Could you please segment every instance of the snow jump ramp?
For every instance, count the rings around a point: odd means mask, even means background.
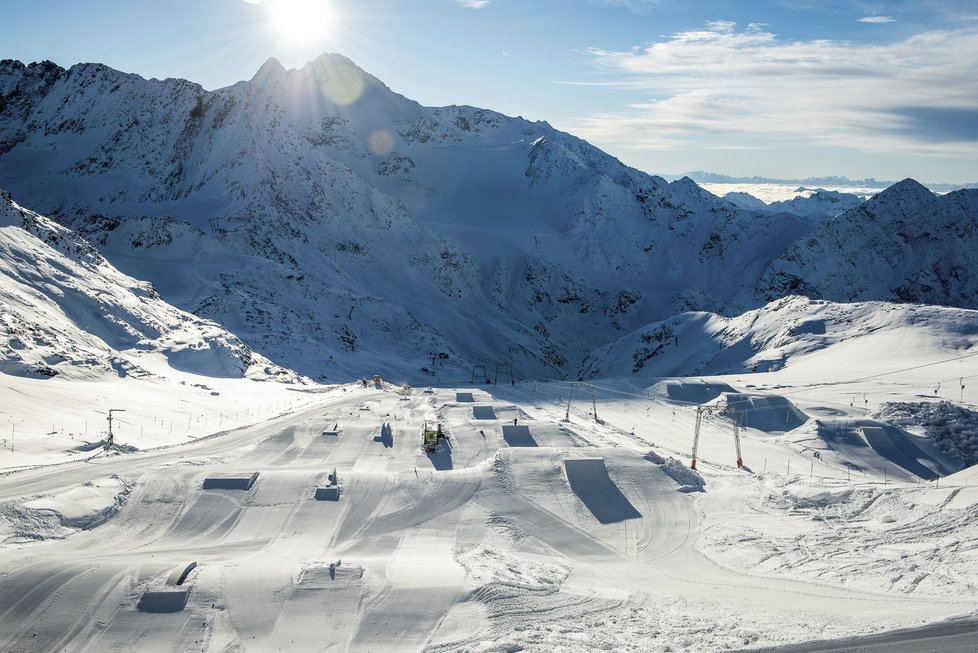
[[[809,417],[784,396],[776,395],[752,395],[743,393],[729,392],[724,394],[727,406],[732,407],[736,410],[735,414],[740,426],[753,428],[768,433],[782,433],[790,431],[803,425]]]
[[[529,426],[523,425],[502,425],[503,438],[510,447],[538,447],[537,443],[530,433]]]
[[[478,420],[493,420],[497,419],[494,410],[492,406],[473,406],[472,409],[473,419]]]
[[[203,489],[223,489],[250,490],[259,476],[258,471],[251,474],[242,474],[220,475],[210,476],[204,479],[203,484]]]
[[[565,475],[572,490],[601,524],[608,524],[643,517],[609,477],[604,458],[568,458],[563,460]]]
[[[860,427],[867,444],[881,456],[907,471],[925,480],[933,480],[941,476],[938,472],[941,467],[940,463],[929,456],[906,435],[894,427],[876,426],[865,425]]]
[[[154,590],[144,592],[136,607],[139,612],[150,613],[173,613],[182,611],[186,606],[190,591],[189,587],[182,587],[178,589]]]
[[[339,501],[340,495],[340,487],[336,484],[331,486],[321,487],[317,487],[315,491],[314,498],[319,501]]]
[[[726,383],[710,383],[699,381],[666,382],[664,389],[667,398],[672,401],[678,401],[686,403],[706,403],[714,400],[724,393],[736,393],[735,389]]]

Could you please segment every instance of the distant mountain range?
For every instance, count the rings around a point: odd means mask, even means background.
[[[628,167],[584,141],[547,125],[468,106],[427,108],[396,93],[340,55],[323,55],[299,70],[287,70],[271,59],[249,80],[212,92],[186,80],[147,80],[93,63],[64,69],[52,63],[0,62],[0,183],[19,204],[49,216],[92,244],[123,273],[148,282],[161,299],[233,334],[251,351],[316,380],[337,380],[393,370],[409,379],[467,379],[478,367],[491,374],[510,365],[523,377],[572,377],[601,368],[588,356],[624,337],[689,310],[735,316],[792,293],[829,301],[884,300],[978,308],[978,190],[958,190],[939,197],[907,179],[834,218],[743,208],[706,192],[687,176],[671,182]]]
[[[699,183],[764,184],[796,185],[806,187],[819,187],[832,186],[882,189],[893,185],[896,181],[882,181],[871,177],[869,178],[852,180],[844,176],[835,176],[782,179],[756,176],[746,177],[737,177],[716,173],[698,170],[675,175],[661,175],[668,180],[672,180],[687,177]],[[925,186],[936,192],[945,192],[965,188],[978,188],[978,181],[964,184],[955,184],[940,182],[922,182]]]

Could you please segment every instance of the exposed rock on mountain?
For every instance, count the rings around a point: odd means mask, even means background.
[[[769,265],[760,279],[758,290],[772,299],[786,292],[801,292],[811,297],[842,301],[882,299],[925,304],[935,304],[973,308],[978,306],[978,265],[974,262],[978,247],[978,191],[961,189],[939,197],[912,179],[906,179],[874,196],[864,204],[818,226],[810,236],[795,243]]]
[[[7,193],[0,191],[0,300],[4,308],[0,320],[0,372],[17,376],[95,379],[104,376],[151,376],[141,363],[151,356],[163,356],[172,368],[207,376],[242,377],[296,381],[294,374],[267,361],[217,324],[179,310],[165,303],[148,282],[134,280],[115,269],[88,243],[60,225],[13,203]]]
[[[571,375],[588,353],[626,333],[685,310],[739,313],[780,294],[918,300],[974,306],[974,292],[958,288],[956,278],[972,282],[965,242],[939,263],[929,255],[901,263],[882,250],[873,267],[853,271],[881,277],[878,283],[832,273],[856,253],[864,260],[878,243],[869,236],[848,251],[843,227],[858,230],[860,220],[843,216],[824,226],[809,218],[744,210],[711,195],[686,178],[669,183],[623,165],[603,152],[548,125],[463,106],[428,109],[399,95],[343,57],[325,54],[296,71],[270,59],[251,80],[211,92],[183,80],[147,80],[91,63],[64,70],[50,63],[0,62],[0,179],[21,203],[56,219],[87,238],[121,270],[152,282],[166,300],[184,309],[219,322],[272,360],[318,379],[346,378],[393,367],[445,378],[468,378],[473,365],[510,362],[525,375]],[[924,208],[919,214],[912,198],[891,207],[935,236],[938,223],[955,233],[973,228],[973,197],[957,195],[960,212]],[[841,240],[812,239],[834,225]]]

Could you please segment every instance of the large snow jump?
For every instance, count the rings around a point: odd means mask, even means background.
[[[502,425],[503,438],[510,447],[538,447],[537,443],[530,433],[529,426],[523,425]]]
[[[496,415],[492,406],[473,406],[472,409],[473,415],[473,419],[478,420],[493,420],[497,419]]]
[[[640,514],[610,478],[603,458],[582,458],[572,459],[568,458],[563,461],[565,474],[571,488],[600,523],[605,524],[618,522],[630,519],[641,518]]]
[[[928,455],[905,434],[895,427],[889,426],[863,426],[861,429],[868,445],[880,455],[914,475],[926,480],[934,480],[940,476],[938,469],[947,473],[951,470],[942,470],[940,463]]]

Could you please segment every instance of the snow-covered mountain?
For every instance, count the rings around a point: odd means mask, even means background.
[[[849,209],[854,208],[862,204],[865,198],[854,194],[822,189],[814,190],[799,188],[797,196],[791,199],[767,203],[745,192],[733,192],[727,193],[722,197],[741,208],[779,213],[783,212],[801,216],[815,216],[829,218],[833,217]]]
[[[249,81],[211,92],[183,80],[147,80],[91,63],[64,69],[49,63],[0,62],[0,181],[20,203],[51,216],[90,240],[124,272],[151,281],[165,300],[223,325],[270,359],[317,379],[358,376],[381,369],[467,379],[475,364],[511,363],[522,375],[573,375],[586,355],[628,333],[687,310],[736,315],[792,291],[843,299],[897,299],[975,307],[973,241],[977,191],[960,191],[939,199],[919,193],[891,202],[888,192],[832,221],[741,209],[684,179],[669,183],[626,166],[585,142],[540,123],[464,106],[429,109],[399,95],[340,55],[323,55],[299,70],[286,70],[272,59]],[[864,224],[870,214],[876,222],[908,221],[929,234],[930,241],[906,243],[902,261]],[[856,275],[835,275],[831,270],[845,266]],[[818,233],[838,229],[829,240]]]
[[[978,303],[978,192],[963,189],[938,197],[914,180],[906,179],[874,196],[858,207],[820,224],[809,236],[794,243],[769,264],[762,275],[758,289],[772,299],[789,292],[836,301],[863,301],[876,299],[975,308]]]
[[[5,309],[0,316],[0,372],[8,375],[38,378],[58,376],[69,379],[95,379],[119,376],[151,377],[154,373],[143,367],[148,358],[162,356],[170,367],[196,375],[297,381],[293,373],[269,362],[217,324],[165,304],[148,281],[138,281],[119,272],[100,255],[96,249],[64,227],[15,204],[6,193],[0,191],[0,301]]]

